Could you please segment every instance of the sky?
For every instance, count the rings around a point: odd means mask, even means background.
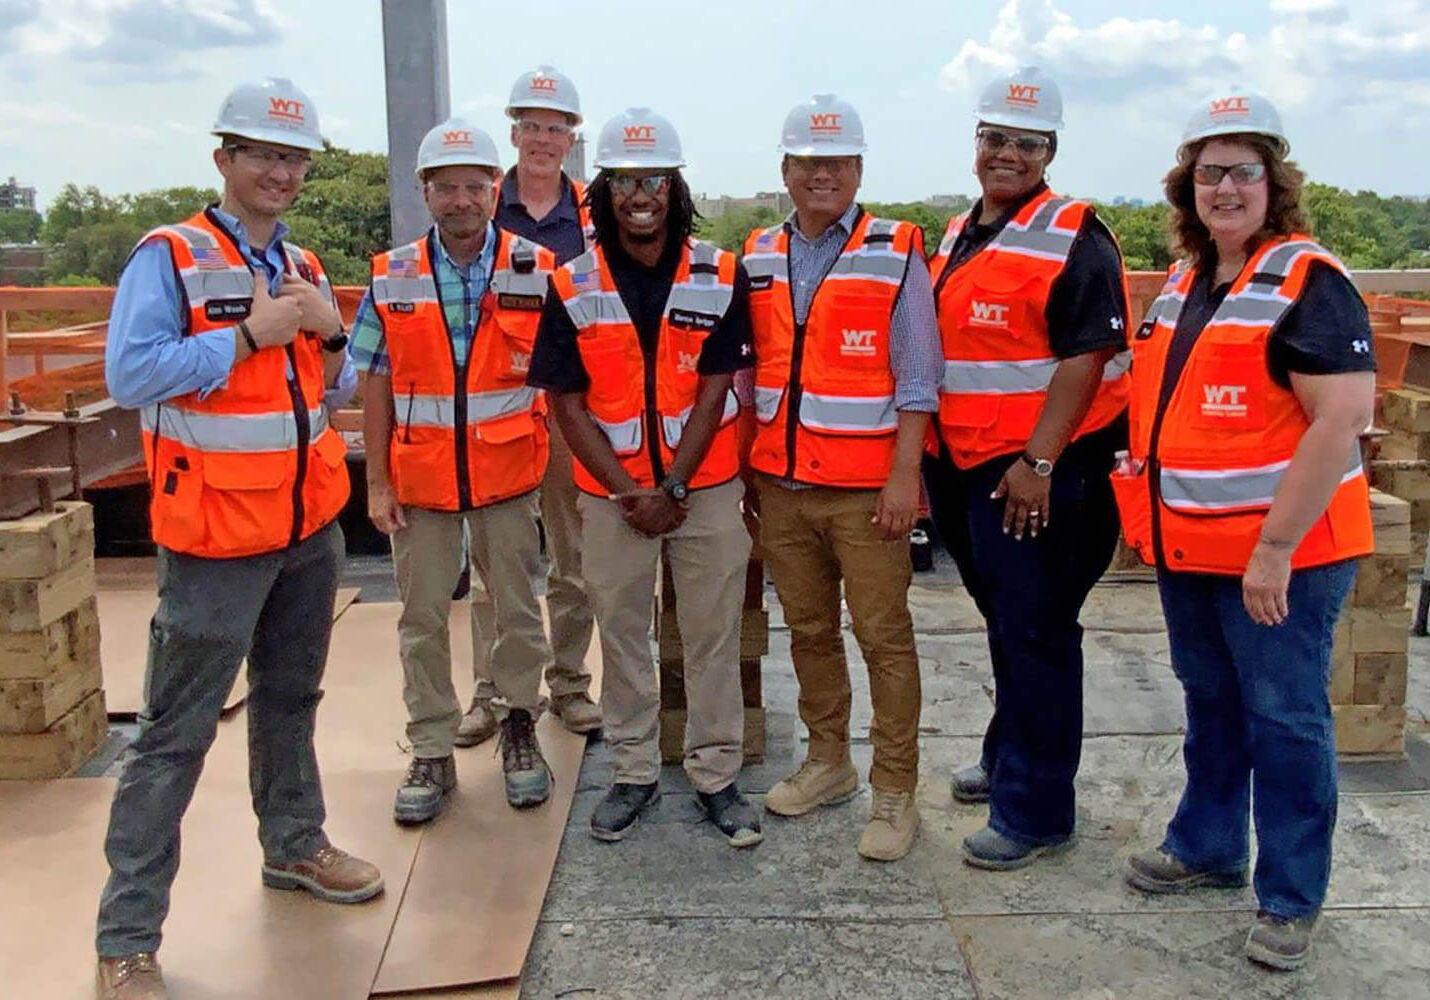
[[[565,71],[579,88],[591,147],[601,122],[627,106],[650,106],[672,120],[683,141],[691,186],[697,193],[743,195],[780,187],[778,137],[787,110],[814,93],[838,93],[860,112],[868,140],[862,197],[878,201],[916,200],[937,193],[972,193],[973,107],[988,80],[1019,65],[1038,64],[1061,84],[1066,123],[1049,177],[1060,192],[1096,198],[1156,198],[1186,120],[1204,94],[1233,81],[1263,91],[1280,107],[1295,158],[1314,180],[1384,194],[1430,195],[1430,0],[1202,0],[1197,4],[1095,0],[882,0],[722,0],[718,3],[648,0],[595,3],[450,0],[447,7],[451,110],[495,135],[505,163],[512,159],[502,107],[515,76],[544,62]],[[116,194],[185,184],[217,185],[207,132],[226,92],[239,80],[286,75],[311,96],[327,138],[353,150],[386,151],[381,0],[0,0],[0,174],[37,187],[42,206],[68,181]]]

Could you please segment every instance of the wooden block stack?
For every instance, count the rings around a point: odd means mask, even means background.
[[[752,558],[748,565],[742,614],[739,659],[744,709],[744,759],[747,764],[763,760],[765,752],[765,713],[762,697],[761,658],[768,650],[769,616],[763,601],[763,563]],[[660,749],[663,763],[676,764],[684,760],[684,740],[687,706],[684,679],[683,649],[677,621],[675,593],[669,570],[665,567],[657,606],[656,627],[660,668]]]
[[[1406,601],[1407,573],[1410,550],[1410,504],[1373,489],[1371,499],[1376,551],[1361,563],[1354,591],[1341,615],[1336,628],[1329,693],[1335,718],[1337,746],[1340,754],[1404,754],[1409,631],[1412,611]]]
[[[1371,462],[1371,478],[1374,487],[1411,503],[1410,517],[1412,553],[1423,558],[1430,533],[1430,392],[1412,388],[1387,390],[1382,399],[1382,419],[1390,433],[1380,441],[1379,462]]]
[[[95,593],[93,516],[89,504],[63,501],[54,510],[0,523],[0,779],[44,779],[69,775],[103,743],[108,731],[100,665],[99,626]]]

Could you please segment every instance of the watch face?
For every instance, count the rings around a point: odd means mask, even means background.
[[[1045,459],[1039,459],[1035,461],[1034,470],[1039,477],[1046,477],[1050,476],[1053,470],[1053,465],[1052,461]]]
[[[668,492],[672,499],[678,501],[682,501],[686,499],[688,494],[688,487],[683,483],[676,482],[669,485]]]

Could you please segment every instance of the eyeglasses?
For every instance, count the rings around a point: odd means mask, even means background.
[[[543,124],[529,120],[517,121],[516,126],[522,135],[528,137],[534,137],[541,135],[553,139],[573,136],[575,131],[570,125],[563,123],[555,123]]]
[[[1193,178],[1196,184],[1211,187],[1219,185],[1223,178],[1229,174],[1235,186],[1248,186],[1263,180],[1266,172],[1265,165],[1260,162],[1248,162],[1232,165],[1203,164],[1195,166],[1193,170]]]
[[[830,174],[839,175],[853,170],[857,162],[857,157],[850,156],[830,157],[798,156],[790,155],[788,159],[790,166],[804,173],[813,173],[823,166]]]
[[[461,192],[473,198],[483,198],[495,188],[491,181],[473,181],[462,184],[445,181],[427,181],[428,185],[438,197],[449,198]]]
[[[226,147],[232,151],[241,152],[260,165],[264,171],[270,171],[280,164],[297,173],[305,173],[311,164],[311,157],[305,152],[280,152],[270,148],[235,143]]]
[[[653,197],[661,194],[668,190],[672,178],[670,174],[662,174],[636,176],[621,174],[614,174],[609,178],[610,189],[618,196],[630,198],[638,188],[648,195]]]
[[[978,144],[987,152],[995,154],[1011,144],[1018,155],[1026,159],[1040,159],[1046,156],[1051,146],[1049,137],[1038,135],[1011,135],[993,128],[978,128],[975,134]]]

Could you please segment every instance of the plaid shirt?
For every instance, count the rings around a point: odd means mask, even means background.
[[[487,288],[493,267],[497,239],[494,227],[489,222],[482,250],[466,269],[459,268],[447,252],[434,225],[433,242],[438,250],[433,262],[434,274],[450,335],[457,368],[463,366],[469,353],[479,315],[479,303]],[[378,375],[391,375],[391,366],[386,347],[386,336],[382,321],[372,302],[372,292],[370,284],[359,306],[349,340],[349,351],[357,370]]]

